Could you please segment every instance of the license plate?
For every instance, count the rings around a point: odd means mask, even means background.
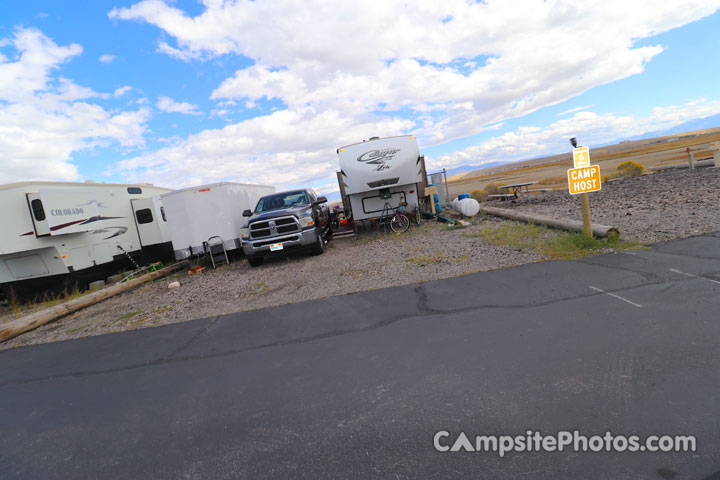
[[[276,251],[283,250],[283,245],[282,243],[279,243],[275,244],[271,244],[270,247],[270,251]]]

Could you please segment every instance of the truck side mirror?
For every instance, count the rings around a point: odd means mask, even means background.
[[[245,217],[251,217],[252,215],[252,214],[251,210],[247,209],[243,211],[242,215]]]
[[[325,203],[327,203],[328,199],[324,196],[319,196],[315,202],[313,202],[313,205],[319,205]]]

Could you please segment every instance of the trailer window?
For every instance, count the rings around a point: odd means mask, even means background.
[[[31,201],[31,206],[35,220],[38,221],[45,221],[46,217],[41,199],[35,199]]]
[[[160,209],[161,216],[163,221],[167,223],[166,214],[163,206],[161,206]]]
[[[136,217],[138,224],[145,224],[153,222],[153,218],[152,211],[148,208],[144,209],[138,210],[136,212]]]
[[[128,187],[126,191],[130,194],[142,194],[142,189],[139,187]]]

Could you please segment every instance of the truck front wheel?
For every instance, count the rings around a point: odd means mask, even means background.
[[[317,231],[317,239],[313,247],[312,252],[315,255],[320,255],[324,253],[325,247],[325,243],[324,239],[323,239],[320,231]]]
[[[332,226],[329,226],[326,234],[325,239],[326,242],[330,242],[332,240],[333,236],[333,231]]]

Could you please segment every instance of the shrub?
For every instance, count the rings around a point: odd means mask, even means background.
[[[627,161],[618,165],[617,169],[621,177],[633,177],[640,176],[644,172],[645,168],[644,166],[636,162],[631,161]]]
[[[488,194],[497,194],[498,192],[498,185],[494,183],[489,183],[491,184],[486,185],[484,189]]]
[[[470,194],[471,197],[480,203],[486,201],[489,194],[486,190],[473,190]]]

